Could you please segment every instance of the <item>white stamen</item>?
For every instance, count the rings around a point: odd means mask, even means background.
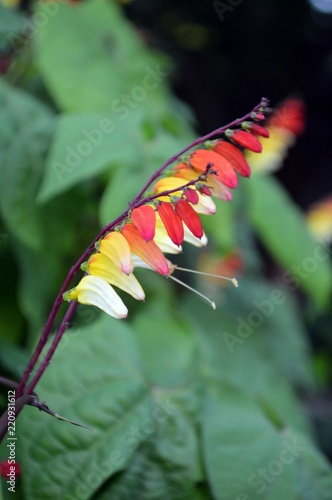
[[[232,282],[235,287],[238,287],[238,281],[234,278],[230,278],[225,276],[208,273],[184,268],[174,265],[174,268],[183,271],[198,274],[227,280]]]
[[[216,305],[215,302],[212,301],[201,293],[196,290],[180,280],[171,275],[169,275],[170,278],[176,282],[182,285],[195,293],[200,296],[207,301],[208,301],[213,309],[216,309]]]

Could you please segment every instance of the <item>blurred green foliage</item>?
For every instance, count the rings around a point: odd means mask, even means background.
[[[331,468],[315,443],[314,433],[299,396],[316,392],[316,386],[305,320],[327,307],[331,291],[332,274],[328,251],[311,238],[299,210],[273,178],[255,176],[241,183],[232,204],[218,203],[218,214],[203,219],[211,243],[204,255],[222,255],[240,250],[244,265],[238,290],[197,279],[195,285],[217,301],[216,311],[185,291],[173,288],[170,282],[146,270],[137,273],[148,298],[143,304],[124,296],[130,312],[128,321],[116,321],[89,307],[80,307],[36,391],[55,412],[93,427],[94,431],[73,427],[27,406],[18,420],[17,458],[24,472],[17,485],[21,500],[72,499],[198,499],[245,500],[254,499],[287,500],[331,498],[332,478]],[[38,338],[58,289],[70,268],[104,224],[118,216],[155,169],[194,138],[191,113],[170,91],[168,79],[172,69],[171,61],[147,47],[139,33],[127,22],[116,3],[104,0],[94,0],[80,5],[37,2],[29,21],[1,6],[0,43],[10,45],[17,57],[0,84],[0,211],[1,296],[0,305],[0,362],[2,373],[18,380]],[[269,277],[256,238],[284,271]],[[199,253],[185,245],[183,260],[195,263]],[[306,292],[305,308],[298,301],[298,290]],[[9,495],[3,480],[4,499]],[[0,458],[8,456],[3,446]]]

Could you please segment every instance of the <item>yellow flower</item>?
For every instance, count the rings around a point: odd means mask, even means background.
[[[109,315],[115,318],[120,319],[127,317],[128,311],[121,299],[111,286],[112,285],[107,284],[105,280],[97,276],[90,276],[88,275],[83,277],[78,285],[74,288],[64,293],[63,298],[68,301],[75,300],[83,304],[92,305],[97,307]]]

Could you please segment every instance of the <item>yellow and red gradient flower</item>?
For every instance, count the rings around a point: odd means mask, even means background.
[[[165,257],[164,253],[176,254],[182,251],[181,244],[185,241],[200,248],[208,243],[200,218],[200,214],[212,215],[217,211],[212,196],[228,202],[232,199],[232,191],[238,184],[238,175],[250,177],[250,167],[242,151],[237,145],[258,152],[262,150],[256,134],[266,139],[268,132],[255,122],[246,122],[244,130],[227,131],[228,140],[222,139],[208,142],[205,149],[199,148],[179,160],[167,174],[156,180],[144,202],[138,200],[137,205],[125,215],[121,223],[99,241],[96,245],[96,252],[82,265],[82,269],[87,273],[76,287],[64,293],[63,298],[68,301],[75,300],[82,303],[96,306],[115,318],[123,318],[127,316],[127,308],[112,287],[116,287],[129,294],[138,300],[144,300],[145,296],[142,288],[133,273],[134,267],[144,267],[152,270],[165,277],[169,277],[179,282],[172,274],[177,268]],[[213,307],[214,303],[205,297]]]
[[[277,108],[266,122],[266,129],[268,130],[270,137],[261,137],[260,141],[263,147],[263,151],[261,155],[256,155],[250,151],[246,152],[246,158],[250,167],[254,173],[267,173],[275,171],[281,167],[283,161],[287,154],[290,147],[295,143],[296,137],[303,133],[305,126],[305,108],[304,104],[301,100],[292,98],[287,100]]]
[[[332,242],[332,195],[324,200],[320,202],[316,203],[310,207],[307,213],[307,221],[309,228],[313,235],[323,242],[330,243]]]

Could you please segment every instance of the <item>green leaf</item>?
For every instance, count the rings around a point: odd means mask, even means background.
[[[6,8],[4,5],[0,4],[0,43],[2,42],[7,44],[11,41],[11,37],[15,37],[19,33],[21,32],[22,26],[22,18],[21,14],[17,11],[10,8]]]
[[[128,204],[146,183],[150,177],[160,166],[166,162],[172,152],[180,151],[192,138],[192,134],[188,127],[178,119],[175,113],[172,114],[173,122],[173,126],[178,126],[178,133],[175,135],[169,131],[165,131],[161,126],[154,121],[142,123],[141,136],[137,142],[137,146],[139,151],[135,158],[135,162],[129,161],[123,162],[113,174],[103,194],[99,208],[101,225],[105,225],[118,216],[121,212],[127,208]],[[149,134],[148,139],[146,130],[148,126]]]
[[[207,475],[214,497],[218,500],[233,499],[237,500],[260,499],[279,500],[284,497],[290,500],[328,498],[332,485],[332,473],[328,463],[307,438],[289,428],[277,428],[269,421],[254,401],[244,393],[231,385],[222,384],[217,386],[213,386],[207,396],[202,425],[203,439],[203,451]]]
[[[20,278],[18,290],[18,299],[21,311],[24,315],[28,324],[28,328],[27,343],[29,348],[35,345],[36,340],[38,339],[47,318],[48,310],[50,307],[57,291],[56,287],[60,285],[59,280],[62,274],[62,263],[60,258],[50,252],[40,254],[29,249],[18,247],[15,250],[20,271]]]
[[[160,103],[161,85],[169,73],[169,64],[149,52],[126,20],[122,16],[119,8],[115,3],[104,0],[98,0],[74,6],[57,3],[53,7],[57,15],[50,16],[47,23],[39,28],[35,36],[37,60],[41,73],[60,108],[69,111],[112,111],[120,114],[122,120],[144,101],[144,108],[149,106],[152,111]],[[37,11],[45,9],[43,5],[36,3]]]
[[[44,160],[53,130],[53,116],[43,104],[23,91],[8,87],[4,82],[0,82],[0,103],[2,111],[0,123],[0,173],[1,177],[0,190],[0,207],[3,219],[12,233],[23,243],[34,250],[41,247],[42,239],[39,210],[35,200],[39,186],[44,165]]]
[[[141,375],[137,350],[129,327],[125,323],[104,316],[92,325],[68,331],[63,341],[67,344],[61,349],[38,386],[38,393],[41,399],[46,401],[50,408],[65,417],[75,420],[92,427],[94,431],[79,428],[52,418],[48,415],[37,413],[35,408],[26,407],[20,420],[19,453],[23,468],[30,471],[23,478],[26,500],[41,500],[49,497],[51,490],[53,498],[76,499],[80,497],[88,498],[111,475],[124,468],[141,441],[147,439],[152,431],[148,428],[141,428],[142,422],[151,417],[152,406],[150,393]],[[41,465],[44,472],[40,475]]]
[[[239,309],[236,309],[229,299],[224,305],[223,309],[211,310],[194,297],[190,296],[182,300],[183,315],[191,322],[192,328],[197,337],[197,343],[200,354],[200,363],[199,370],[206,379],[213,380],[217,383],[228,383],[238,387],[247,392],[252,398],[268,402],[272,412],[282,421],[302,432],[309,432],[308,422],[289,384],[291,380],[307,388],[311,381],[310,368],[305,340],[300,337],[294,340],[286,338],[292,336],[292,332],[281,332],[276,328],[271,326],[271,320],[283,314],[282,310],[277,310],[271,317],[261,321],[260,326],[253,329],[250,315],[258,309],[248,309],[248,313],[243,302],[244,298],[248,301],[248,295],[254,299],[253,289],[244,287],[242,282],[240,287],[234,291],[234,300]],[[294,336],[303,334],[294,330]],[[276,343],[281,345],[276,353]],[[245,294],[241,296],[242,288]]]
[[[318,306],[322,307],[328,305],[332,284],[332,270],[329,261],[329,252],[310,235],[303,216],[300,211],[281,187],[276,180],[271,177],[256,176],[247,185],[249,196],[249,216],[261,239],[271,253],[286,270],[282,276],[282,283],[289,287],[290,291],[295,291],[300,285],[312,297]]]
[[[144,363],[144,369],[148,378],[157,386],[165,386],[180,385],[182,380],[184,382],[193,370],[197,356],[194,339],[187,322],[174,314],[170,315],[170,310],[159,299],[145,307],[140,314],[136,316],[133,324],[137,336],[137,340]]]
[[[109,114],[83,114],[79,113],[65,114],[60,116],[51,149],[47,159],[44,178],[38,196],[38,202],[45,202],[83,181],[96,176],[110,167],[120,164],[126,167],[136,161],[138,152],[137,140],[139,136],[137,132],[141,118],[141,112],[133,111],[129,120],[123,121],[118,116]]]

